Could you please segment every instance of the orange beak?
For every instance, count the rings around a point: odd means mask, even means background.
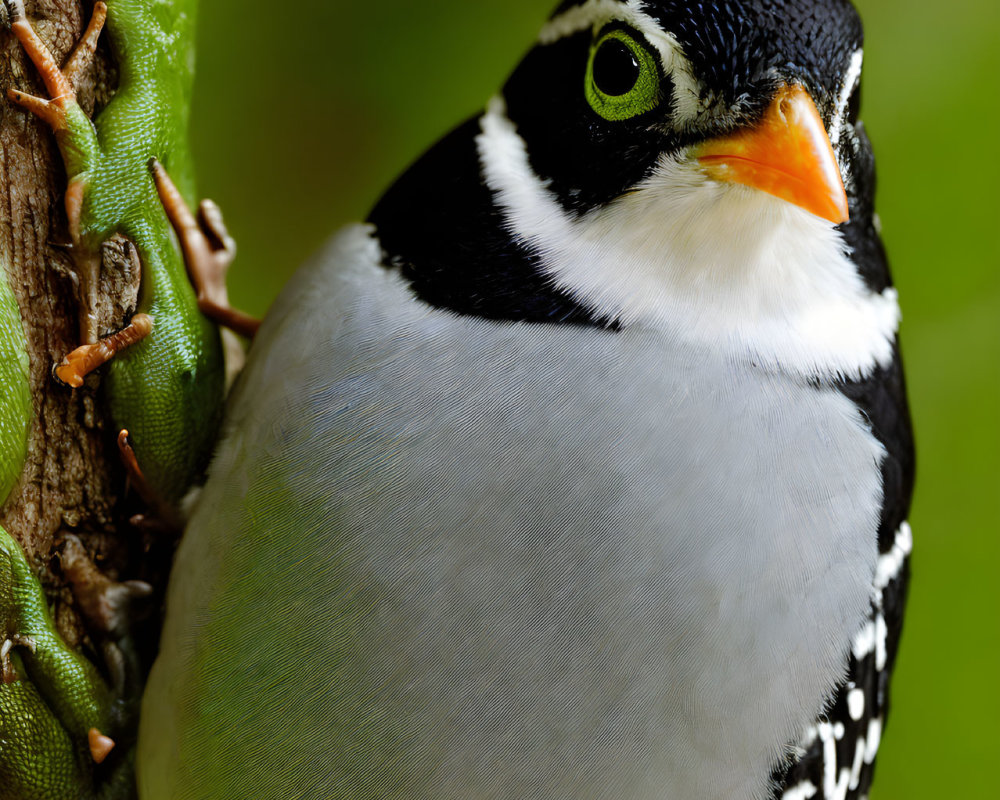
[[[802,86],[792,85],[781,88],[761,121],[753,127],[722,138],[711,140],[696,148],[693,153],[708,176],[717,181],[737,183],[755,188],[785,200],[835,224],[847,222],[849,218],[848,200],[833,150],[814,102]]]

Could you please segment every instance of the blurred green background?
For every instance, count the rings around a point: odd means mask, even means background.
[[[996,796],[994,759],[1000,746],[1000,579],[1000,183],[1000,5],[994,0],[860,0],[867,36],[863,115],[877,153],[880,177],[878,204],[904,310],[903,342],[918,440],[919,476],[912,520],[916,542],[911,600],[893,696],[894,706],[879,762],[873,800]],[[390,180],[440,135],[480,107],[525,51],[556,0],[379,0],[365,3],[324,0],[206,0],[201,4],[199,68],[193,134],[202,193],[219,201],[241,249],[229,279],[235,304],[262,314],[296,265],[342,223],[361,218]]]

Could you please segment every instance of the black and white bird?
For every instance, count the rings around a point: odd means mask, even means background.
[[[874,166],[859,112],[863,29],[848,0],[588,0],[563,2],[486,112],[442,139],[385,194],[365,224],[347,228],[291,282],[266,320],[229,409],[226,435],[177,557],[161,654],[145,697],[138,763],[142,799],[208,797],[566,800],[856,800],[867,796],[887,708],[908,577],[913,450],[897,337],[900,314],[873,210]]]

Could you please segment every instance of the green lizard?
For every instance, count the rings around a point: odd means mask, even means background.
[[[197,221],[182,198],[193,197],[193,176],[186,135],[192,79],[196,0],[112,0],[95,3],[89,26],[62,69],[26,18],[22,0],[6,0],[12,30],[40,73],[51,100],[8,89],[8,97],[40,117],[53,129],[67,170],[66,208],[79,287],[80,345],[56,369],[57,376],[72,387],[80,386],[88,373],[107,363],[101,388],[132,481],[157,513],[174,519],[179,502],[205,469],[219,422],[224,390],[223,358],[218,329],[206,313],[250,335],[256,322],[226,308],[223,274],[233,252],[215,206],[203,204]],[[112,724],[109,692],[93,666],[63,643],[53,627],[40,586],[17,543],[0,528],[0,630],[4,682],[0,689],[0,800],[97,796],[99,782],[91,761],[101,761],[114,742],[102,733]],[[8,496],[23,467],[31,405],[27,381],[27,353],[19,313],[4,274],[0,302],[0,502]],[[137,310],[127,326],[118,332],[99,331],[96,314],[102,243],[117,233],[134,243],[142,273]],[[92,122],[77,102],[72,80],[89,62],[104,27],[120,72],[116,95]],[[170,228],[179,236],[184,255],[176,247]],[[114,791],[106,781],[100,792]]]
[[[252,332],[254,323],[226,309],[218,294],[230,242],[215,214],[201,215],[208,237],[193,219],[185,230],[181,197],[193,197],[193,179],[187,133],[193,62],[195,0],[114,0],[95,3],[91,23],[62,70],[22,14],[15,13],[12,28],[40,73],[52,99],[46,100],[9,89],[8,96],[46,121],[54,130],[69,176],[66,207],[80,289],[80,346],[57,369],[58,376],[71,386],[80,386],[86,374],[110,360],[102,387],[112,419],[127,435],[144,487],[160,510],[174,508],[205,467],[218,426],[224,391],[224,374],[218,328],[201,312],[206,310],[244,332]],[[127,237],[137,248],[142,274],[139,303],[130,325],[100,340],[95,317],[102,243],[117,232]],[[89,62],[106,17],[107,33],[119,66],[119,85],[113,99],[92,123],[77,102],[71,79]],[[183,255],[172,243],[171,223],[177,228],[186,254],[203,258],[192,264],[190,281]],[[173,192],[168,173],[178,182],[180,193]],[[203,252],[191,253],[200,240]]]
[[[112,727],[110,695],[92,664],[67,647],[55,632],[42,591],[18,543],[0,527],[0,800],[48,800],[89,795],[92,778],[90,762],[103,760],[114,743],[103,732]],[[18,480],[25,458],[32,408],[28,380],[28,360],[19,309],[7,282],[6,265],[0,264],[0,417],[0,502],[4,501]]]

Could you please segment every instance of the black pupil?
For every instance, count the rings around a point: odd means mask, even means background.
[[[622,96],[634,88],[640,76],[640,64],[633,52],[620,40],[613,38],[604,42],[598,49],[594,57],[593,70],[594,83],[600,91],[609,96]]]

